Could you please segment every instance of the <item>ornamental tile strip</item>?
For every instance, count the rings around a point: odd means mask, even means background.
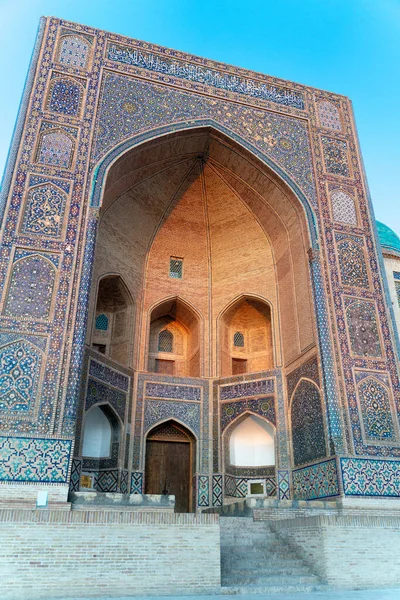
[[[238,398],[274,393],[274,379],[269,379],[267,380],[263,380],[247,382],[238,384],[220,386],[220,399],[221,401]]]
[[[135,66],[178,78],[196,82],[231,92],[266,100],[274,103],[292,107],[302,110],[306,109],[302,92],[294,92],[286,88],[264,84],[249,78],[240,77],[212,69],[199,66],[188,62],[184,63],[178,60],[143,51],[122,46],[111,42],[107,47],[106,56],[109,60]]]

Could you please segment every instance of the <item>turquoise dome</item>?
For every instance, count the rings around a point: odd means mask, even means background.
[[[378,221],[376,221],[379,239],[381,245],[383,249],[393,250],[400,253],[400,239],[398,235],[390,228],[386,225]]]

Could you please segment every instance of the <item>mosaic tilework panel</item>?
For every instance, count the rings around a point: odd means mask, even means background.
[[[10,437],[0,437],[0,481],[11,481],[29,483],[43,483],[66,484],[72,444],[72,440],[57,439]]]
[[[276,425],[275,408],[275,401],[274,397],[266,397],[268,398],[250,399],[233,402],[225,403],[221,405],[221,432],[234,420],[240,415],[248,411],[258,414],[266,419],[273,424]]]
[[[205,507],[209,505],[209,476],[205,475],[198,475],[197,494],[197,505],[200,507]]]
[[[331,102],[324,100],[322,100],[317,103],[320,123],[322,127],[332,129],[341,132],[342,128],[339,110],[336,105]]]
[[[266,476],[275,476],[275,466],[271,466],[249,467],[250,466],[238,467],[238,466],[229,464],[229,460],[225,460],[225,472],[226,472],[233,476],[242,477],[262,478]],[[228,443],[226,448],[225,449],[225,457],[229,458],[228,444],[229,444],[229,437],[225,439]]]
[[[118,388],[124,391],[128,391],[129,387],[129,382],[130,378],[122,373],[116,370],[109,367],[103,363],[97,361],[92,358],[91,357],[89,367],[89,375],[90,375],[108,384]]]
[[[28,190],[25,211],[22,225],[21,232],[27,234],[39,235],[56,238],[60,236],[62,229],[64,215],[67,198],[67,194],[53,184],[47,183],[35,187]]]
[[[85,406],[86,411],[93,405],[101,403],[109,403],[120,417],[123,422],[125,417],[126,398],[126,394],[121,391],[117,390],[91,378],[88,379]]]
[[[277,474],[277,483],[278,499],[281,500],[290,499],[291,495],[290,486],[290,470],[282,470],[278,469]]]
[[[53,81],[50,88],[49,97],[47,105],[47,109],[53,112],[75,117],[79,116],[80,106],[82,101],[83,91],[83,86],[71,79],[59,77]]]
[[[248,482],[252,478],[246,478],[236,477],[229,475],[225,475],[225,495],[240,498],[244,498],[248,496]],[[268,477],[264,478],[256,478],[259,479],[264,479],[265,485],[266,494],[272,497],[276,496],[277,489],[275,477]]]
[[[128,486],[128,471],[123,469],[120,473],[120,490],[119,488],[120,493],[125,494],[129,493]]]
[[[271,102],[300,109],[305,109],[303,94],[278,86],[271,86],[257,81],[228,74],[214,69],[197,66],[192,63],[184,63],[172,58],[146,52],[112,43],[107,47],[107,58],[113,61],[136,66],[178,78],[196,82],[237,93],[267,100]]]
[[[292,438],[293,456],[294,464],[297,466],[326,456],[326,448],[324,428],[324,424],[320,394],[317,387],[307,380],[302,380],[296,389],[291,405],[291,420]]]
[[[72,461],[72,465],[70,479],[70,485],[69,489],[74,492],[79,491],[80,487],[81,467],[82,467],[81,460],[77,459],[73,459]]]
[[[400,308],[400,281],[395,281],[395,287],[397,299]]]
[[[33,408],[38,389],[42,358],[42,352],[35,346],[25,340],[18,340],[0,347],[0,410],[22,413],[29,411]]]
[[[190,120],[217,120],[222,128],[226,128],[231,136],[239,136],[279,165],[290,174],[311,201],[315,203],[315,186],[307,127],[300,120],[231,103],[218,99],[197,95],[194,103],[192,94],[137,80],[120,74],[104,73],[94,144],[93,164],[118,143],[153,128],[174,123],[186,123]]]
[[[198,436],[200,436],[200,405],[193,403],[186,403],[182,401],[176,402],[168,400],[167,401],[147,400],[145,404],[145,416],[144,421],[145,431],[147,431],[155,424],[165,419],[174,418],[186,425]]]
[[[58,56],[58,62],[66,66],[85,68],[87,67],[90,53],[90,43],[81,36],[73,35],[64,35],[60,41]]]
[[[132,472],[131,477],[131,484],[130,493],[133,494],[142,494],[143,492],[143,473],[141,472]]]
[[[212,506],[222,506],[223,502],[223,475],[219,474],[214,474],[216,475],[212,475]]]
[[[94,487],[97,491],[102,492],[118,492],[118,470],[110,470],[108,471],[101,471],[95,476]]]
[[[230,385],[220,386],[220,401],[226,400],[272,393],[274,392],[274,379],[269,379],[267,380],[251,381],[243,383],[238,383]]]
[[[40,164],[68,169],[71,165],[72,157],[75,145],[73,139],[61,130],[51,130],[42,134],[38,149],[36,162]]]
[[[292,471],[293,485],[293,494],[295,499],[302,500],[307,500],[320,499],[332,497],[339,495],[339,486],[336,458],[325,461],[304,467],[300,469],[296,469]]]
[[[368,288],[369,283],[363,248],[363,243],[362,239],[355,236],[351,236],[340,234],[335,235],[337,243],[337,247],[340,270],[341,280],[342,284],[350,286]]]
[[[342,190],[337,189],[330,192],[333,221],[340,222],[351,225],[357,225],[357,214],[354,199],[348,194]]]
[[[400,281],[400,272],[394,271],[393,270],[393,275],[394,279]]]
[[[346,313],[350,342],[352,352],[356,355],[370,357],[380,357],[382,353],[381,345],[379,337],[375,304],[369,301],[359,300],[349,298],[345,298]]]
[[[347,148],[347,143],[342,140],[322,136],[321,138],[325,163],[326,172],[333,174],[348,177],[350,176],[350,172],[348,163]]]
[[[43,254],[21,251],[16,252],[8,290],[5,302],[4,315],[14,317],[29,317],[33,319],[48,319],[50,312],[52,297],[56,274],[56,270],[54,264],[50,261],[58,258],[47,253]]]
[[[390,441],[394,441],[396,437],[391,413],[389,396],[387,387],[383,385],[374,377],[369,377],[362,380],[358,386],[358,395],[361,408],[362,418],[365,434],[369,441],[377,440]]]
[[[342,478],[343,488],[345,495],[354,496],[369,496],[400,497],[400,462],[388,460],[369,459],[359,458],[341,458],[340,463]]]
[[[200,401],[201,397],[201,387],[194,387],[179,385],[175,385],[163,383],[146,382],[145,393],[147,397],[165,398],[195,401]]]
[[[305,363],[290,373],[287,377],[287,382],[288,398],[290,399],[295,388],[298,383],[302,377],[309,379],[315,382],[319,387],[320,381],[318,365],[318,361],[316,357],[315,357]]]

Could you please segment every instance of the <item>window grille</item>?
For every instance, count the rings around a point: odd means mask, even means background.
[[[108,329],[109,321],[108,317],[104,314],[101,314],[96,317],[95,326],[96,329],[99,330],[107,331]]]
[[[183,259],[176,258],[171,256],[170,261],[170,266],[169,275],[172,279],[173,278],[181,279],[183,274]]]
[[[239,332],[235,332],[234,335],[234,346],[237,347],[244,347],[244,337],[243,333]]]
[[[169,331],[165,329],[160,332],[158,338],[158,351],[161,352],[172,352],[173,350],[173,334]]]

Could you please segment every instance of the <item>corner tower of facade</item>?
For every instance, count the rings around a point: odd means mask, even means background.
[[[400,471],[399,388],[396,345],[380,264],[379,253],[350,100],[341,96],[53,18],[42,19],[2,189],[0,345],[1,498],[23,500],[47,489],[51,501],[66,501],[69,489],[127,493],[176,494],[177,509],[183,512],[222,504],[225,497],[243,497],[254,491],[284,499],[301,499],[399,496]]]

